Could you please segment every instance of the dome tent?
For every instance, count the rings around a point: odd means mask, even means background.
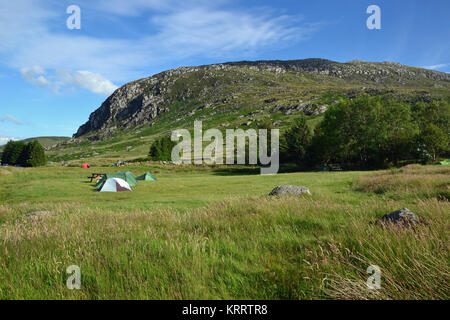
[[[157,181],[157,179],[149,172],[147,172],[142,175],[136,178],[136,180],[149,181]]]
[[[98,190],[100,192],[115,192],[128,191],[132,191],[131,188],[128,183],[124,180],[119,178],[110,178],[105,181]]]
[[[90,165],[88,163],[84,163],[84,165],[83,163],[81,167],[84,168],[90,168]]]
[[[129,185],[133,187],[136,186],[136,180],[133,174],[129,171],[125,172],[118,172],[114,174],[107,174],[102,177],[96,184],[95,187],[100,187],[107,179],[114,178],[119,178],[126,181]]]

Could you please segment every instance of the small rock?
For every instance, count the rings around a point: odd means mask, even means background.
[[[311,194],[308,188],[303,186],[285,185],[281,185],[283,186],[278,186],[272,190],[269,194],[269,196],[273,196],[292,195],[301,195],[304,193],[311,195]]]
[[[30,212],[26,214],[27,217],[36,216],[45,216],[54,214],[54,212],[50,211],[33,211],[35,212]]]
[[[404,225],[411,225],[419,222],[419,220],[413,212],[406,208],[401,209],[384,215],[381,219],[382,222],[386,223],[388,222],[398,224],[396,223],[401,223]]]

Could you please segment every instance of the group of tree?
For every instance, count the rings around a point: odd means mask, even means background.
[[[15,165],[27,166],[32,167],[41,166],[46,164],[46,159],[43,146],[36,140],[31,141],[33,142],[26,143],[22,141],[14,141],[10,140],[5,146],[2,155],[1,160],[2,164]]]
[[[380,168],[396,165],[403,160],[420,162],[435,161],[439,156],[448,157],[450,152],[449,144],[450,140],[450,100],[437,100],[413,102],[403,101],[399,98],[389,98],[381,96],[362,95],[353,99],[343,98],[336,104],[328,108],[319,124],[312,130],[305,116],[301,116],[295,120],[293,124],[280,138],[280,163],[295,163],[304,169],[312,169],[328,164],[337,164],[349,168]],[[169,136],[164,136],[154,141],[150,148],[149,157],[153,160],[170,161],[172,149],[176,144]],[[266,120],[257,124],[259,129],[273,129],[272,124]],[[248,145],[246,145],[246,163],[248,163]],[[270,135],[268,135],[268,147],[270,144]]]
[[[346,99],[331,107],[326,111],[322,120],[313,132],[309,127],[305,117],[300,117],[282,137],[280,150],[282,162],[295,162],[299,165],[306,168],[312,168],[327,164],[336,164],[356,168],[379,168],[397,164],[403,160],[429,161],[441,156],[448,156],[450,150],[449,146],[450,128],[450,103],[446,100],[440,100],[424,102],[409,103],[377,96],[364,95],[353,99]]]

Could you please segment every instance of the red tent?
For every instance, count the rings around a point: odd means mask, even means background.
[[[90,168],[90,165],[88,163],[84,163],[82,166],[82,168]]]

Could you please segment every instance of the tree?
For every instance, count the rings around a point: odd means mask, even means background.
[[[26,151],[24,157],[26,157],[26,165],[29,166],[34,167],[41,166],[46,164],[46,159],[44,149],[40,143],[36,140],[35,140],[31,142],[26,146]]]
[[[16,164],[19,164],[23,166],[28,166],[27,161],[29,157],[30,153],[30,143],[26,143],[28,144],[25,144],[21,151],[21,152],[16,162]]]
[[[281,146],[281,156],[284,161],[292,161],[298,164],[303,164],[306,157],[307,150],[311,143],[312,135],[309,127],[307,124],[305,116],[302,115],[300,118],[296,119],[294,123],[290,129],[283,135]]]
[[[421,101],[416,103],[412,106],[412,110],[414,119],[418,124],[421,130],[424,130],[427,125],[431,123],[438,127],[442,130],[448,135],[450,135],[450,100],[431,100],[433,101],[425,102]]]
[[[413,118],[411,108],[408,104],[389,101],[388,100],[386,112],[385,111],[383,120],[387,131],[386,134],[386,140],[381,151],[387,162],[393,162],[396,166],[401,159],[413,158],[414,149],[417,149],[416,137],[419,135],[419,126]]]
[[[5,147],[2,156],[2,163],[4,164],[8,164],[12,165],[21,164],[20,162],[23,151],[24,150],[26,146],[24,142],[20,141],[14,141],[10,140]]]
[[[419,140],[423,149],[424,153],[430,155],[433,161],[435,161],[437,156],[440,152],[444,152],[448,150],[449,143],[449,139],[442,129],[437,126],[433,124],[428,124],[421,132]]]
[[[7,144],[5,146],[3,150],[2,156],[1,160],[2,164],[13,164],[10,162],[11,156],[11,154],[13,147],[14,142],[11,140],[9,140]]]
[[[150,147],[149,156],[152,160],[161,161],[171,161],[171,153],[176,144],[175,142],[171,140],[170,136],[164,136],[154,141]]]

